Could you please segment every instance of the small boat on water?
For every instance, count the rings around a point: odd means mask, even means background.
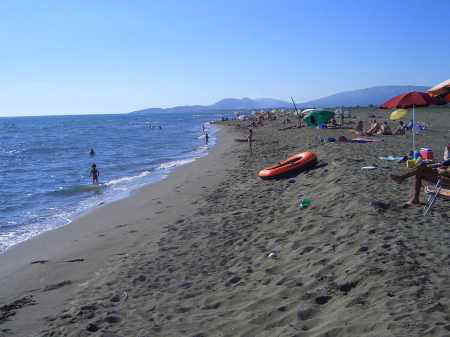
[[[270,178],[277,177],[284,174],[294,172],[301,169],[307,168],[317,163],[317,155],[312,152],[308,151],[306,152],[299,153],[289,157],[284,161],[282,161],[275,165],[265,168],[258,173],[258,176],[262,178]]]

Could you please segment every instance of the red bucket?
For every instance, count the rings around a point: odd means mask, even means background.
[[[433,152],[431,148],[421,148],[420,151],[420,156],[425,160],[432,160],[433,158]]]

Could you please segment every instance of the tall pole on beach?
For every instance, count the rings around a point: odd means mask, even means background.
[[[292,96],[291,95],[291,99],[295,109],[295,110],[298,115],[298,111],[295,103]]]

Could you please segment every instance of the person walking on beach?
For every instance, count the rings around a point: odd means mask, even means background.
[[[97,164],[93,163],[90,172],[90,177],[92,177],[92,184],[98,184],[99,171],[97,170],[96,165]]]
[[[207,146],[209,140],[209,136],[207,131],[205,131],[205,142]]]
[[[253,137],[253,133],[252,128],[249,128],[248,131],[248,135],[247,139],[249,144],[250,153],[252,153],[252,147]]]
[[[298,111],[297,114],[297,128],[301,128],[303,125],[303,113],[300,111]]]
[[[341,108],[340,112],[341,112],[339,116],[339,121],[341,122],[339,122],[341,129],[344,125],[344,112],[342,108]]]

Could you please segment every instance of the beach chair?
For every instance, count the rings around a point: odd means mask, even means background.
[[[442,182],[443,178],[441,177],[440,177],[435,185],[429,182],[424,181],[423,183],[424,187],[424,190],[427,197],[426,206],[425,204],[423,216],[424,215],[425,217],[430,211],[432,207],[436,201],[438,197],[442,197],[446,199],[450,200],[450,188],[446,188],[442,187]]]

